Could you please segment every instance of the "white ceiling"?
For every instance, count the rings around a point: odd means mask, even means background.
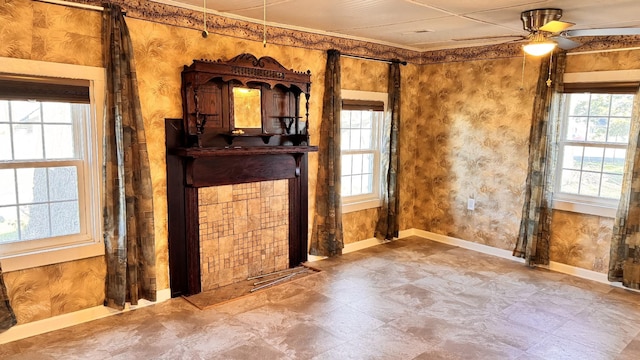
[[[267,0],[266,18],[269,25],[354,38],[421,51],[493,44],[509,41],[528,34],[522,27],[520,13],[525,10],[541,8],[559,8],[563,10],[562,20],[577,24],[570,29],[586,29],[610,27],[640,27],[640,0],[487,0],[483,1],[465,0]],[[263,0],[155,0],[159,2],[201,10],[205,1],[210,13],[262,23],[263,19]]]

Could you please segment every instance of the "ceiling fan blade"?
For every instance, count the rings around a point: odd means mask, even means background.
[[[569,30],[562,32],[563,36],[571,37],[588,36],[609,36],[632,35],[640,35],[640,28],[603,28],[599,29],[591,29],[573,30]]]
[[[454,41],[471,41],[490,40],[494,40],[505,39],[505,41],[510,40],[521,40],[526,38],[526,36],[520,35],[499,35],[497,36],[483,36],[479,37],[459,38],[455,38],[451,40]]]
[[[557,36],[555,37],[551,37],[550,39],[554,41],[558,44],[558,47],[565,50],[569,50],[577,47],[581,45],[582,44],[578,42],[564,37]]]
[[[539,28],[539,30],[540,30],[553,33],[558,33],[570,27],[576,25],[573,23],[553,20],[548,22],[544,25]]]

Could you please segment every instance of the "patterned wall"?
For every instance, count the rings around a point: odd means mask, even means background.
[[[518,232],[523,200],[523,189],[527,171],[528,141],[533,97],[539,66],[537,61],[529,59],[522,79],[522,58],[449,63],[424,66],[420,81],[420,105],[422,112],[416,119],[415,184],[414,227],[511,251]],[[470,196],[476,200],[475,212],[467,210],[467,200]]]

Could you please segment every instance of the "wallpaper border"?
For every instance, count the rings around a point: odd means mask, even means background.
[[[399,59],[415,64],[424,64],[522,57],[521,43],[515,42],[495,45],[426,51],[417,51],[364,41],[275,27],[268,27],[268,40],[270,44],[321,50],[336,49],[346,54],[390,60]],[[202,30],[202,13],[185,8],[144,0],[114,0],[110,3],[119,4],[127,12],[127,16],[132,18],[197,30]],[[210,14],[208,14],[209,33],[262,42],[263,30],[261,24]],[[640,46],[640,36],[608,36],[604,37],[576,38],[582,45],[571,52],[599,51]],[[99,6],[105,1],[93,0],[68,0],[66,1]]]

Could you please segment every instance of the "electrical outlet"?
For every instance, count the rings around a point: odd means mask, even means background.
[[[475,199],[471,198],[468,198],[467,205],[467,209],[473,211],[475,208]]]

